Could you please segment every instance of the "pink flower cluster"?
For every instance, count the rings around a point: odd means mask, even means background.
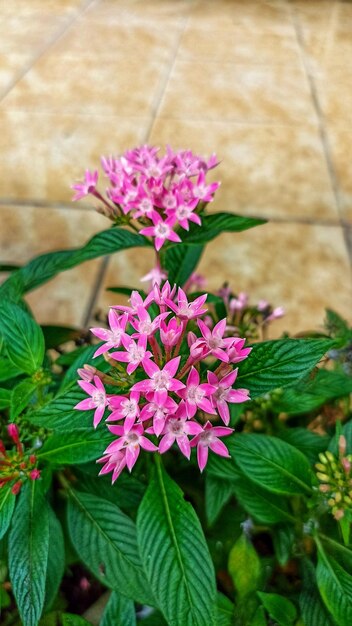
[[[143,235],[152,237],[157,251],[163,246],[166,241],[181,242],[180,234],[174,230],[178,227],[188,230],[191,222],[201,226],[201,218],[199,213],[207,203],[213,200],[213,195],[219,186],[218,182],[206,184],[206,173],[219,164],[214,154],[207,161],[189,151],[174,152],[169,146],[164,156],[158,156],[159,148],[146,145],[125,152],[121,157],[102,157],[102,166],[109,183],[105,198],[97,189],[98,171],[86,171],[84,181],[72,186],[75,191],[74,200],[79,200],[90,193],[104,203],[108,216],[116,220],[122,216],[128,216],[142,226],[139,232]]]
[[[234,430],[228,427],[230,420],[229,403],[240,403],[249,400],[249,392],[245,389],[233,389],[238,370],[232,367],[247,357],[251,349],[244,347],[245,339],[226,336],[226,320],[220,320],[211,331],[200,318],[206,313],[206,293],[189,302],[183,289],[172,288],[167,281],[161,288],[156,284],[144,301],[137,291],[132,292],[129,306],[116,306],[111,308],[108,316],[109,328],[93,328],[92,333],[103,342],[93,356],[103,355],[112,366],[111,374],[105,374],[88,365],[78,371],[81,378],[77,383],[90,397],[78,403],[75,408],[81,410],[94,410],[94,427],[98,426],[108,410],[106,421],[109,431],[118,437],[107,447],[99,462],[104,463],[101,474],[112,472],[112,481],[116,480],[125,466],[131,471],[140,453],[140,448],[153,452],[165,453],[175,442],[185,458],[190,459],[191,449],[197,447],[198,466],[202,472],[207,462],[209,449],[220,456],[229,457],[228,450],[220,438],[231,434]],[[106,385],[127,385],[127,393],[117,394],[106,392]],[[213,421],[220,418],[225,426],[213,425]]]

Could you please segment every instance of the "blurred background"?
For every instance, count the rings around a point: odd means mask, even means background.
[[[254,304],[261,298],[286,309],[286,316],[275,323],[274,335],[286,330],[293,332],[322,327],[326,305],[351,320],[352,180],[352,1],[335,0],[0,0],[0,262],[22,264],[34,255],[51,250],[82,245],[94,233],[110,226],[108,221],[94,211],[94,202],[72,203],[71,183],[81,178],[85,168],[98,168],[101,154],[116,154],[142,143],[191,149],[206,156],[215,151],[222,162],[212,177],[223,182],[211,209],[270,218],[269,224],[243,233],[223,235],[210,244],[199,268],[214,291],[227,279],[235,292],[248,291]],[[120,284],[139,287],[139,278],[152,267],[153,255],[132,251],[117,255],[109,264],[97,259],[62,275],[29,295],[29,302],[41,323],[88,324],[94,313],[116,302],[104,288]]]

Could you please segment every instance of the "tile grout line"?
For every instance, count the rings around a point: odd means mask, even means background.
[[[163,97],[168,85],[171,74],[175,64],[182,37],[188,22],[188,16],[186,15],[184,19],[174,46],[171,58],[160,86],[154,98],[151,115],[144,136],[144,142],[148,144],[154,123],[157,117]],[[99,296],[101,285],[108,270],[109,265],[111,261],[110,257],[105,257],[102,261],[95,281],[90,293],[90,297],[83,319],[82,324],[85,329],[88,325]]]
[[[31,59],[10,83],[6,89],[0,94],[0,103],[5,99],[12,90],[27,74],[33,67],[39,59],[43,57],[46,53],[70,28],[81,16],[95,0],[85,0],[80,6],[76,14],[68,17],[61,29],[42,47],[38,49]]]
[[[316,86],[315,80],[311,70],[309,61],[307,58],[303,34],[300,21],[290,1],[289,3],[290,12],[300,50],[303,65],[310,91],[311,97],[317,120],[319,132],[329,178],[339,218],[339,223],[343,233],[345,244],[350,262],[352,265],[352,244],[351,227],[344,218],[343,213],[343,202],[341,198],[341,192],[335,168],[329,139],[326,131],[325,120]],[[337,4],[335,1],[333,9],[333,16],[336,11]]]

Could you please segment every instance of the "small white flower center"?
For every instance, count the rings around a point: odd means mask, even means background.
[[[131,432],[126,435],[126,441],[128,445],[137,446],[139,442],[139,436],[135,433],[131,433]]]
[[[156,391],[162,390],[166,389],[167,391],[169,389],[170,381],[170,377],[168,373],[164,371],[160,371],[153,374],[152,378],[154,382],[154,387]]]
[[[139,331],[140,333],[150,335],[153,331],[153,323],[148,321],[144,321],[139,323]]]
[[[191,401],[192,402],[197,403],[202,400],[205,394],[204,393],[199,387],[200,386],[193,385],[187,388],[187,399]]]
[[[144,357],[144,353],[145,355],[143,348],[139,347],[136,345],[132,344],[129,349],[130,358],[130,362],[133,363],[139,363]]]
[[[123,408],[122,414],[126,417],[130,417],[136,415],[137,411],[137,404],[135,400],[130,399],[130,400],[123,401],[121,404]]]
[[[175,436],[179,436],[184,434],[184,424],[181,420],[177,419],[170,419],[168,423],[168,427],[169,431],[173,433]]]
[[[215,392],[213,395],[216,400],[219,401],[226,401],[227,398],[230,390],[229,388],[225,388],[220,386]]]
[[[97,407],[105,406],[106,398],[105,393],[102,391],[97,391],[92,395],[92,399],[94,403]]]
[[[160,222],[162,223],[158,223],[155,227],[155,235],[158,237],[162,238],[166,238],[170,232],[170,228],[167,224]]]
[[[184,205],[181,205],[176,211],[177,218],[180,220],[188,218],[192,212],[192,210],[188,207]]]

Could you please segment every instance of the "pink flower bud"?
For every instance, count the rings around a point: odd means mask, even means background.
[[[11,492],[15,495],[17,495],[20,491],[22,485],[21,481],[17,481],[13,486],[11,490]]]
[[[342,434],[339,438],[338,444],[339,454],[342,458],[346,453],[346,449],[347,445],[346,439]]]
[[[19,442],[19,432],[17,426],[14,424],[12,423],[7,426],[8,433],[10,437],[11,437],[15,444],[18,444]]]
[[[338,509],[334,514],[334,518],[338,521],[342,519],[344,516],[344,510],[342,509]]]
[[[87,382],[91,382],[96,374],[96,368],[87,364],[85,364],[83,368],[78,368],[77,372],[81,379]]]
[[[41,474],[40,470],[36,469],[33,469],[30,473],[29,475],[31,479],[31,480],[35,480],[39,479]]]

